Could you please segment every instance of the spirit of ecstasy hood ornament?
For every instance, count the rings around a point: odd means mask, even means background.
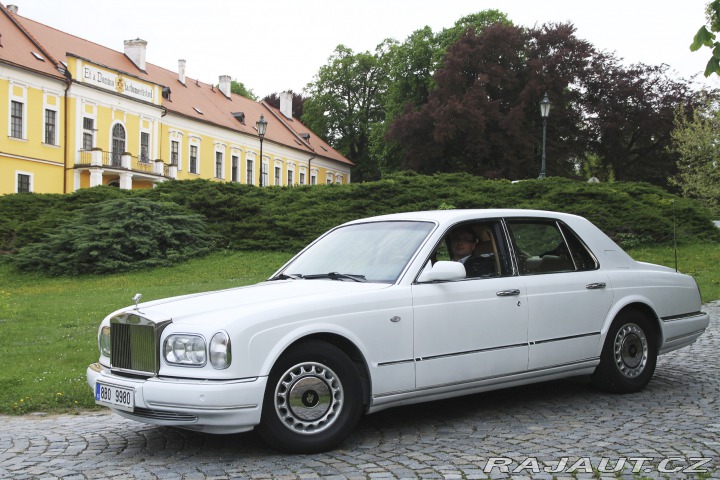
[[[135,310],[139,310],[138,305],[140,300],[142,296],[142,294],[138,293],[134,295],[132,299],[135,304]]]

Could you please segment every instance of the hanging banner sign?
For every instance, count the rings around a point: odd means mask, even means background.
[[[84,65],[82,69],[82,82],[108,90],[112,90],[124,95],[137,99],[154,103],[155,86],[142,82],[130,77],[125,77],[115,72],[98,68],[92,65]]]

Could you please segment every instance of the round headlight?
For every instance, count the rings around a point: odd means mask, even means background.
[[[111,353],[111,336],[110,338],[111,328],[108,326],[103,326],[100,330],[98,338],[98,343],[101,356],[110,357]]]
[[[183,335],[171,335],[165,340],[164,349],[165,360],[171,364],[175,364],[197,366],[203,366],[206,362],[206,346],[205,341],[202,337],[195,335]]]
[[[210,361],[214,368],[219,369],[224,369],[230,366],[231,360],[231,345],[229,335],[225,332],[220,331],[216,333],[212,338],[210,344]]]

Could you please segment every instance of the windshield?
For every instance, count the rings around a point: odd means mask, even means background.
[[[348,281],[362,281],[382,283],[394,283],[419,247],[435,225],[427,222],[389,221],[349,225],[337,229],[322,238],[299,256],[279,274],[273,278],[315,279],[319,278]]]

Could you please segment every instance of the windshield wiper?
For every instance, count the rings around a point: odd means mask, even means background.
[[[349,279],[358,282],[366,282],[366,279],[364,275],[352,274],[346,274],[335,272],[331,272],[324,274],[319,274],[305,275],[301,278],[308,279],[321,279],[328,278],[334,280],[344,280]]]
[[[293,279],[293,280],[300,279],[304,279],[303,275],[299,274],[288,274],[282,273],[274,277],[270,278],[270,280],[282,280]]]

